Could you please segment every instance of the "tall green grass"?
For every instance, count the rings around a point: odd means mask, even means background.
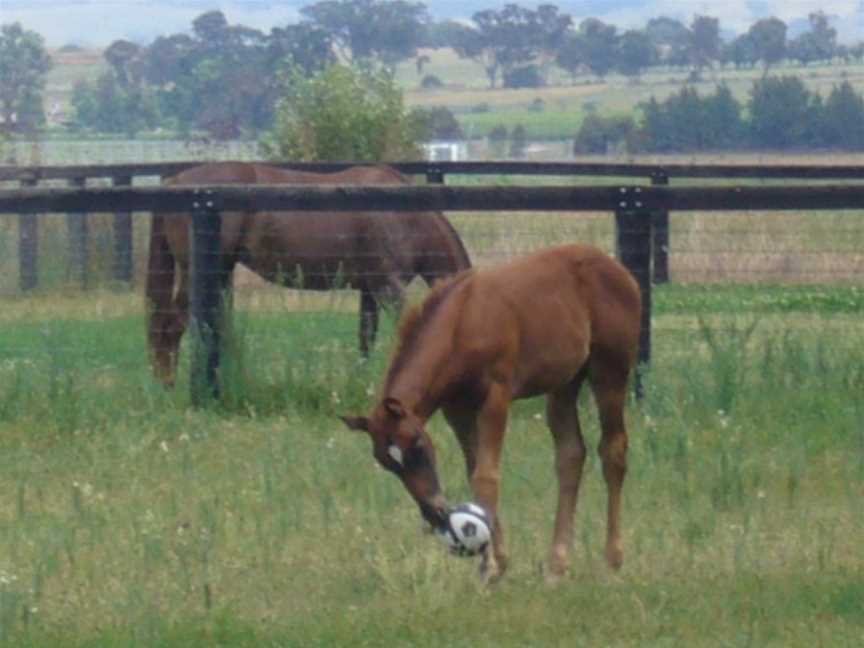
[[[22,317],[7,316],[26,300],[7,302],[0,351],[0,607],[0,646],[254,646],[267,645],[554,646],[858,646],[864,632],[860,539],[864,526],[864,404],[864,335],[856,323],[861,308],[837,297],[833,313],[791,298],[801,291],[769,286],[755,308],[745,288],[714,291],[672,285],[656,292],[655,354],[642,401],[629,403],[630,467],[625,492],[625,565],[620,575],[609,574],[602,558],[606,495],[596,457],[589,459],[578,513],[572,575],[557,587],[546,587],[542,573],[555,502],[551,444],[538,400],[514,406],[504,464],[502,511],[513,565],[505,580],[490,592],[480,588],[474,561],[455,559],[421,530],[420,518],[398,481],[374,466],[367,438],[346,430],[336,417],[368,408],[386,363],[393,322],[387,322],[379,350],[364,364],[356,351],[356,317],[339,311],[281,313],[259,308],[236,314],[223,369],[227,398],[211,410],[189,408],[185,359],[178,389],[167,392],[148,376],[141,314],[83,317],[94,304]],[[460,452],[438,416],[429,425],[438,446],[442,481],[451,502],[469,498]],[[598,442],[596,413],[586,393],[582,420],[589,446]]]

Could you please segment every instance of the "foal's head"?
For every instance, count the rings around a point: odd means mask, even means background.
[[[434,447],[423,426],[422,421],[405,409],[399,400],[385,397],[375,408],[370,417],[343,417],[342,419],[350,429],[366,431],[372,439],[374,457],[383,468],[399,477],[410,494],[416,501],[425,520],[437,530],[447,525],[447,507],[438,482]]]

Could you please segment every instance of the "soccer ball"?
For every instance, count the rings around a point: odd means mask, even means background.
[[[473,556],[483,551],[491,540],[491,521],[487,512],[479,505],[469,502],[457,506],[448,513],[447,527],[439,532],[439,536],[454,555],[463,556]]]

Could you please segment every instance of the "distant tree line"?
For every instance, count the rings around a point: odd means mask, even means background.
[[[362,68],[393,71],[397,64],[413,59],[423,87],[435,87],[442,82],[423,73],[428,60],[420,48],[451,48],[461,57],[479,62],[491,87],[539,87],[546,84],[554,67],[562,70],[575,82],[586,74],[601,78],[616,72],[637,80],[647,69],[660,66],[688,70],[695,81],[707,70],[723,66],[772,68],[787,60],[806,65],[821,62],[864,61],[864,43],[849,47],[837,42],[837,33],[822,10],[809,15],[809,31],[789,39],[785,22],[773,17],[758,21],[745,33],[728,42],[722,40],[719,18],[696,14],[688,24],[668,17],[653,18],[641,29],[623,30],[592,17],[578,23],[552,3],[530,8],[512,4],[475,13],[469,23],[431,20],[424,3],[405,0],[320,0],[301,9],[301,22],[263,31],[229,23],[221,11],[209,11],[194,19],[190,33],[161,36],[146,46],[123,40],[114,42],[103,52],[109,68],[99,79],[77,85],[73,94],[74,127],[102,132],[128,134],[159,128],[183,134],[202,133],[219,140],[257,133],[274,125],[279,98],[290,94],[290,80],[316,74],[338,61]],[[50,64],[41,37],[16,25],[5,25],[0,36],[0,127],[37,127],[45,122],[42,101],[44,77]]]
[[[604,117],[596,114],[587,115],[574,140],[574,153],[605,153],[611,148],[624,147],[633,152],[671,153],[753,149],[762,150],[797,150],[824,149],[864,151],[864,99],[847,80],[834,87],[826,99],[811,90],[796,76],[765,76],[753,84],[746,107],[737,101],[724,83],[712,93],[702,97],[693,87],[685,87],[660,103],[653,98],[641,106],[638,120],[629,116]]]

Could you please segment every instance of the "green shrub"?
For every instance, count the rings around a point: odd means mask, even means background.
[[[296,69],[289,77],[287,93],[278,105],[274,129],[263,138],[261,144],[265,154],[272,159],[299,161],[367,161],[419,159],[421,155],[418,144],[421,138],[423,126],[410,116],[404,104],[402,93],[390,73],[337,65],[333,65],[309,77]]]
[[[573,154],[605,154],[611,147],[629,144],[635,131],[635,126],[631,116],[619,116],[603,117],[593,113],[586,116],[576,135],[573,145]]]
[[[442,88],[444,84],[443,83],[440,78],[435,75],[431,74],[427,74],[421,79],[420,87],[426,90],[433,90]]]
[[[545,84],[542,74],[535,64],[526,66],[515,68],[504,73],[503,82],[505,88],[539,88],[544,86]]]

